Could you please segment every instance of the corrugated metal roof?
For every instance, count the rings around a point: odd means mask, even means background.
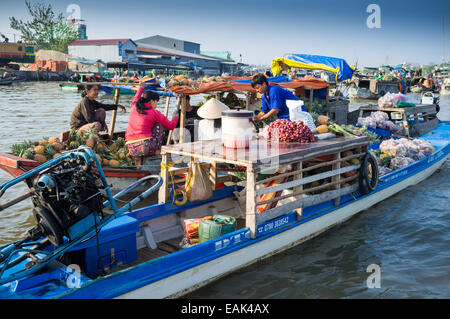
[[[155,53],[180,56],[194,58],[209,60],[218,61],[222,62],[227,61],[222,59],[208,56],[204,55],[191,53],[179,50],[171,49],[155,45],[151,45],[144,43],[140,42],[136,42],[138,46],[137,50],[139,53],[139,51]],[[147,50],[153,50],[151,51],[145,51]]]
[[[81,39],[73,41],[70,45],[71,46],[84,45],[114,45],[118,43],[119,42],[124,43],[128,41],[132,41],[135,44],[133,40],[129,38],[120,38],[118,39],[89,39],[85,40]]]

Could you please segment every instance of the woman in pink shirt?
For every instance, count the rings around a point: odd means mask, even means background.
[[[164,137],[164,129],[173,130],[176,126],[178,122],[177,112],[173,114],[173,118],[170,122],[160,111],[156,110],[159,99],[159,95],[155,92],[149,91],[144,92],[144,88],[148,85],[144,82],[140,82],[140,86],[132,102],[128,125],[125,136],[126,144],[130,152],[131,156],[135,157],[156,155],[160,153],[161,144]],[[137,165],[141,165],[140,160],[137,160]]]

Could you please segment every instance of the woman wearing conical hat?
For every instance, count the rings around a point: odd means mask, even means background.
[[[202,120],[198,121],[198,140],[208,140],[212,139],[221,138],[221,112],[225,110],[231,109],[226,105],[215,98],[211,98],[204,104],[199,108],[197,112],[198,116],[202,118]]]

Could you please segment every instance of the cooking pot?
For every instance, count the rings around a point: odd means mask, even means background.
[[[226,110],[221,112],[222,130],[222,141],[225,147],[234,148],[248,148],[251,140],[255,138],[259,132],[259,130],[254,121],[254,112],[245,110]],[[254,128],[256,128],[256,133],[254,132]]]

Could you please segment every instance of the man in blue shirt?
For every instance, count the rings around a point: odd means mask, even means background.
[[[275,116],[279,119],[289,119],[289,110],[286,104],[286,100],[299,100],[294,94],[287,90],[278,86],[274,85],[269,85],[267,78],[264,74],[257,74],[253,77],[251,85],[258,93],[262,94],[261,100],[262,104],[261,112],[254,118],[256,122],[265,120]],[[301,110],[306,111],[306,109],[303,105]]]

